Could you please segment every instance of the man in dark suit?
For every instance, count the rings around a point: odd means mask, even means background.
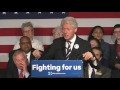
[[[9,71],[11,68],[14,68],[15,66],[14,62],[13,62],[13,55],[15,53],[15,51],[21,50],[22,51],[25,52],[26,55],[27,56],[27,60],[28,60],[28,67],[30,67],[28,68],[29,69],[29,73],[31,71],[31,65],[30,64],[31,63],[31,60],[36,60],[36,59],[39,60],[41,56],[42,53],[42,51],[35,51],[35,49],[34,48],[32,48],[32,44],[31,44],[31,41],[30,38],[27,37],[27,36],[24,36],[20,38],[20,49],[17,50],[14,50],[9,53],[9,61],[8,60],[7,71]],[[35,52],[34,51],[35,51]]]
[[[28,70],[28,62],[25,52],[21,51],[22,50],[18,50],[14,52],[16,53],[13,54],[13,61],[15,65],[15,66],[10,68],[7,72],[7,78],[29,78],[30,76],[30,74]]]
[[[63,33],[63,37],[59,38],[54,40],[53,43],[47,53],[44,53],[46,54],[42,57],[45,59],[50,59],[65,60],[66,58],[66,54],[68,51],[67,52],[69,44],[67,42],[67,41],[71,43],[70,44],[71,44],[69,50],[70,48],[70,51],[68,55],[70,57],[68,58],[72,60],[75,59],[73,60],[79,59],[83,59],[84,57],[84,60],[89,60],[87,59],[93,58],[93,56],[91,52],[90,51],[91,47],[90,49],[90,44],[86,41],[80,38],[75,34],[77,31],[77,29],[78,25],[76,20],[74,19],[76,18],[71,17],[68,17],[64,18],[61,22],[61,24]]]
[[[101,63],[106,61],[103,59],[102,60],[103,54],[103,53],[100,47],[93,47],[92,50],[95,55],[97,60],[96,59],[93,63],[95,64],[93,65],[98,65],[99,68],[98,69],[92,68],[88,62],[88,65],[84,68],[85,70],[84,77],[87,78],[110,78],[111,76],[111,69],[107,67],[105,63]],[[92,77],[93,69],[94,69],[94,77]],[[102,62],[100,61],[103,60]]]
[[[100,64],[99,65],[99,69],[95,69],[96,71],[95,72],[95,76],[93,78],[110,78],[111,74],[111,70],[108,68]],[[84,78],[92,78],[91,75],[89,73],[89,66],[90,68],[89,64],[87,68],[86,66],[85,69]],[[97,63],[98,63],[98,62],[97,61]]]
[[[94,59],[93,54],[90,52],[91,50],[90,44],[86,41],[80,38],[76,35],[78,24],[76,20],[74,19],[76,18],[71,17],[67,17],[65,18],[61,21],[62,31],[63,33],[63,37],[59,38],[54,40],[49,49],[43,56],[42,59],[62,60],[82,60],[88,62],[86,61],[92,60]]]

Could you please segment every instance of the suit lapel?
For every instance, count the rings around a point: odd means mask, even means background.
[[[65,46],[66,40],[64,39],[61,45],[62,45],[62,49],[61,50],[63,54],[63,58],[66,59],[66,44]]]
[[[13,69],[13,78],[19,78],[19,73],[17,68],[16,65]]]
[[[82,55],[81,48],[79,42],[80,44],[79,37],[77,36],[74,44],[69,58],[72,59],[78,59],[78,56],[81,55]],[[76,45],[80,48],[75,48],[75,46]]]

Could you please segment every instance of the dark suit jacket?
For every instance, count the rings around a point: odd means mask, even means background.
[[[9,59],[7,67],[7,72],[6,73],[7,77],[14,76],[13,77],[14,78],[15,77],[16,78],[18,72],[15,65],[13,61],[13,55],[15,51],[19,50],[21,49],[16,49],[18,50],[14,50],[9,53]],[[34,53],[32,52],[36,49],[32,48],[31,51],[30,60],[30,64],[28,66],[28,70],[30,74],[31,72],[31,61],[34,60],[35,60],[35,58],[32,53]],[[17,73],[16,74],[16,72],[17,72]],[[11,74],[11,75],[10,76],[10,74]],[[11,78],[12,78],[12,77],[11,77]]]
[[[110,60],[109,64],[112,71],[111,74],[111,78],[120,78],[120,69],[116,68],[115,65],[116,64],[120,64],[120,58],[118,56],[117,49],[116,51],[116,46],[114,44],[112,47],[111,45],[110,54]],[[113,52],[114,52],[114,53],[113,54]]]
[[[66,59],[65,44],[66,40],[62,37],[62,38],[55,39],[49,48],[49,50],[43,55],[42,59],[48,60],[46,59],[50,60],[48,59],[57,60],[65,60]],[[74,60],[83,59],[82,54],[86,52],[91,50],[90,45],[88,42],[82,39],[77,36],[75,41],[74,45],[77,44],[79,45],[79,48],[77,49],[76,50],[73,45],[73,48],[69,57],[70,60]]]
[[[64,37],[60,37],[62,38],[55,39],[49,48],[46,53],[43,54],[42,59],[45,60],[66,60],[66,53],[65,48],[66,50],[65,46],[66,40],[65,41]],[[80,38],[77,36],[75,42],[73,46],[73,49],[72,50],[69,57],[69,60],[83,60],[83,65],[84,63],[85,62],[86,62],[85,60],[84,62],[82,54],[88,51],[91,51],[91,48],[89,42]],[[77,50],[74,46],[75,45],[77,45],[75,44],[79,45],[79,47]]]
[[[19,78],[18,70],[16,66],[13,66],[9,69],[7,69],[6,76],[6,78]],[[30,78],[30,75],[27,77]]]
[[[98,64],[100,65],[97,65],[101,68],[97,69],[97,71],[95,75],[95,78],[110,78],[111,76],[111,69],[108,68],[104,66],[99,62]],[[85,66],[84,74],[84,78],[89,78],[88,73],[88,64],[86,68]]]

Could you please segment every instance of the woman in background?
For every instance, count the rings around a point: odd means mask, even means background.
[[[103,27],[99,26],[94,26],[96,27],[93,27],[88,37],[88,42],[91,38],[95,38],[99,40],[103,53],[103,59],[106,60],[106,61],[108,64],[109,65],[110,49],[110,45],[106,42],[103,40],[104,32],[104,31]]]

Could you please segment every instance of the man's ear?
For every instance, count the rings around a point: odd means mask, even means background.
[[[75,34],[77,32],[77,28],[75,28]]]

